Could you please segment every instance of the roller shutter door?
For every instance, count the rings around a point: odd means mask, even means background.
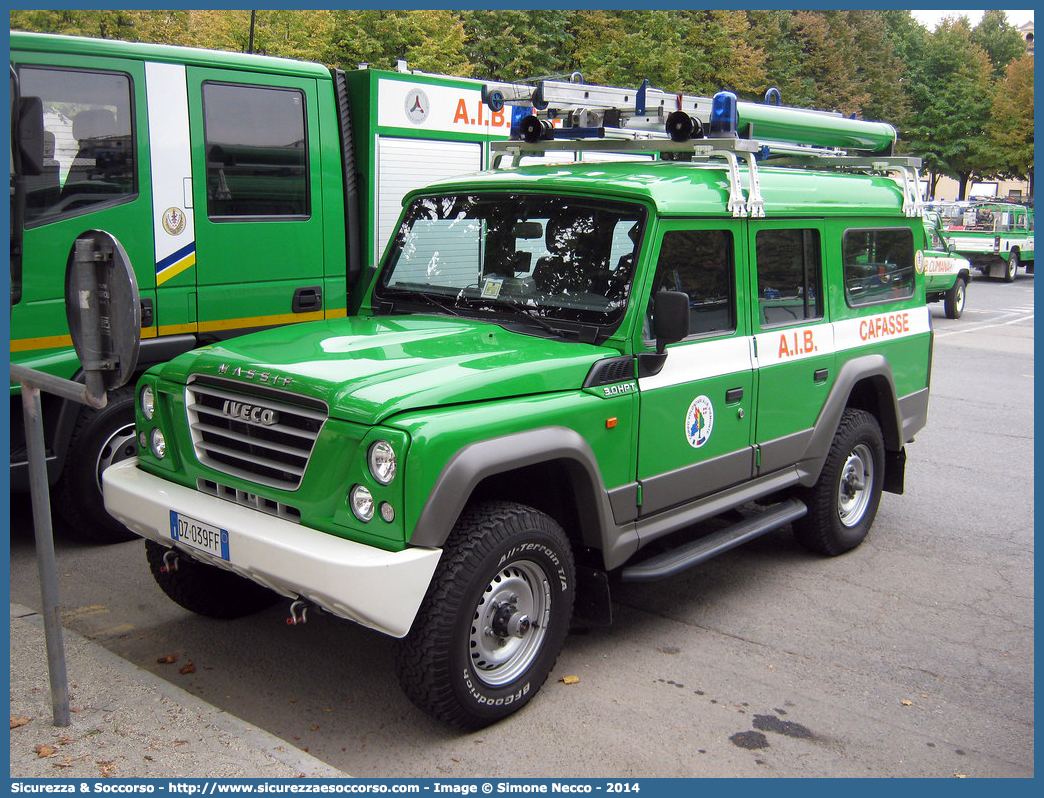
[[[383,137],[378,137],[377,187],[377,237],[375,243],[375,260],[381,256],[398,220],[402,198],[411,190],[422,187],[435,180],[478,171],[482,169],[482,146],[478,143]]]

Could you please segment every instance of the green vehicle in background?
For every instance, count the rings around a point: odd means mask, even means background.
[[[943,302],[946,316],[951,319],[959,319],[963,313],[966,301],[967,287],[971,280],[970,263],[967,259],[959,256],[945,237],[940,216],[937,211],[925,211],[923,224],[925,239],[923,254],[926,297],[928,302]]]
[[[417,706],[453,726],[473,730],[508,716],[534,697],[555,664],[575,612],[604,623],[610,620],[609,574],[634,582],[666,578],[788,523],[801,543],[818,554],[841,555],[866,539],[884,491],[902,493],[907,444],[927,420],[932,333],[923,277],[924,230],[915,193],[917,159],[893,158],[891,126],[796,109],[739,103],[727,92],[707,100],[665,96],[668,132],[649,137],[637,125],[662,118],[644,92],[641,106],[600,119],[604,106],[584,108],[582,127],[530,115],[518,123],[520,139],[493,146],[516,162],[566,149],[664,153],[658,160],[520,166],[441,181],[410,193],[379,267],[368,275],[358,314],[260,332],[207,346],[150,369],[136,386],[136,456],[103,472],[106,508],[146,541],[148,562],[158,584],[177,604],[204,615],[233,619],[289,598],[291,623],[304,622],[311,606],[402,639],[396,664],[401,685]],[[543,83],[509,98],[532,108],[540,101],[562,119],[565,102]],[[871,159],[838,155],[838,145],[870,152]],[[712,531],[693,535],[694,523],[721,518]],[[749,139],[751,120],[772,139]],[[568,86],[561,91],[596,94],[599,87]],[[490,93],[490,109],[503,108],[504,95]],[[817,149],[801,144],[815,133]]]
[[[987,276],[1013,282],[1020,266],[1025,268],[1027,274],[1033,274],[1034,246],[1034,224],[1033,209],[1022,205],[991,201],[956,204],[943,221],[946,231],[945,235],[954,251],[968,259],[974,267]]]

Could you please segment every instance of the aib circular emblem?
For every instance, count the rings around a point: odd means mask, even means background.
[[[176,236],[180,234],[185,230],[186,224],[186,216],[184,211],[177,207],[170,207],[163,212],[162,217],[162,224],[165,231],[172,236]]]
[[[407,93],[404,108],[407,116],[411,122],[418,125],[423,123],[426,119],[430,109],[429,100],[425,92],[418,88],[413,88]]]
[[[706,444],[711,435],[714,421],[714,412],[711,400],[705,394],[695,398],[689,406],[685,421],[685,433],[689,444],[694,448],[699,448]]]

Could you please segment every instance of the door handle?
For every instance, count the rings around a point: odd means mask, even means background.
[[[814,370],[814,382],[818,383],[825,382],[828,378],[829,374],[829,370],[825,368]]]
[[[295,313],[301,313],[317,311],[322,309],[322,290],[321,286],[308,286],[306,287],[300,287],[295,290],[292,303],[292,311]]]
[[[742,387],[737,387],[726,391],[725,396],[725,400],[726,404],[731,404],[740,401],[743,397],[744,391]]]

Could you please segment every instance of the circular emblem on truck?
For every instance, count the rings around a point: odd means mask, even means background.
[[[925,270],[925,256],[923,250],[917,250],[915,258],[915,269],[918,274],[923,274]]]
[[[407,116],[411,122],[418,125],[423,123],[426,119],[428,115],[430,107],[428,98],[425,92],[417,87],[409,91],[406,96],[404,108]]]
[[[184,211],[177,207],[170,207],[163,212],[162,217],[162,224],[165,231],[172,236],[180,235],[185,229],[186,225],[186,217]]]
[[[700,395],[693,400],[688,409],[685,421],[685,434],[690,445],[694,448],[699,448],[706,444],[712,433],[714,414],[713,406],[710,399],[704,395]]]

